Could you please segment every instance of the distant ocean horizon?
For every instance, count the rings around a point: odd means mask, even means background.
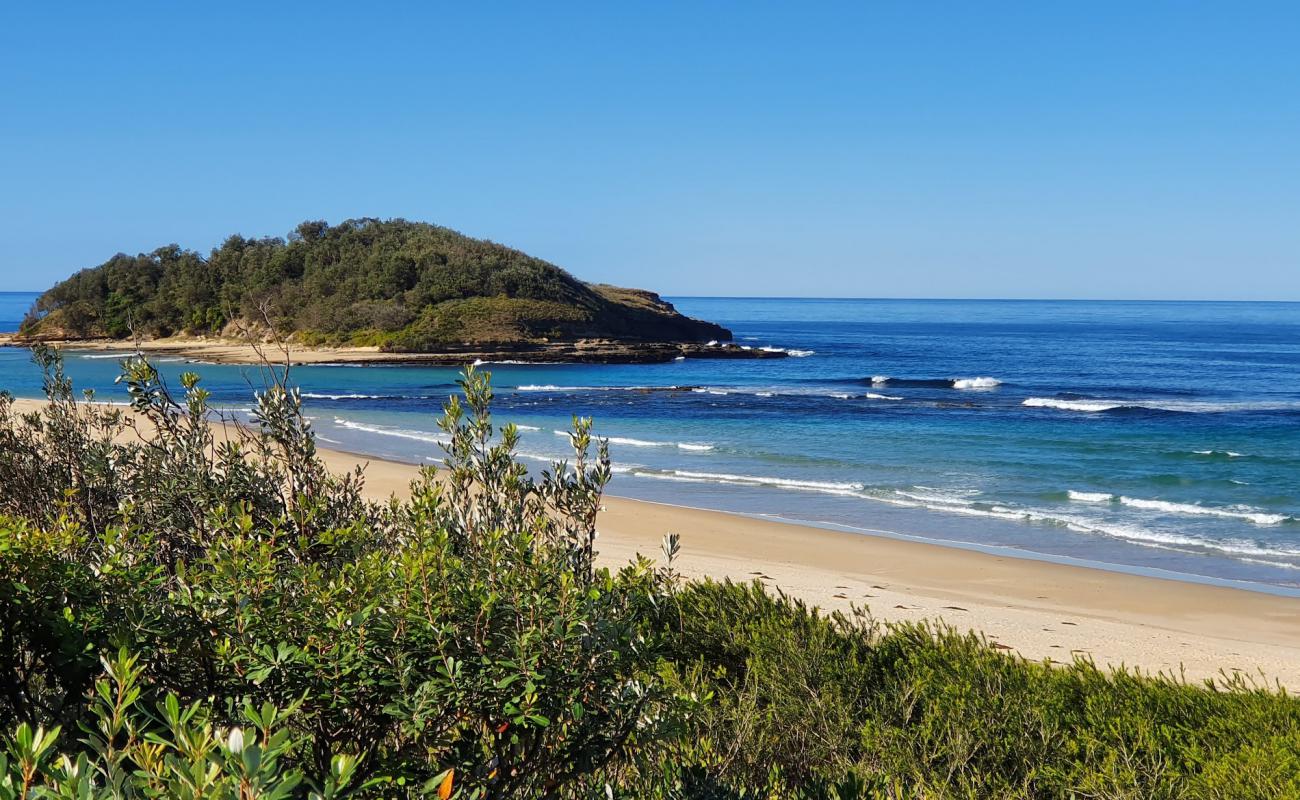
[[[781,360],[687,361],[656,365],[483,365],[494,373],[498,422],[516,421],[524,432],[520,456],[539,467],[562,453],[570,414],[595,416],[597,432],[609,437],[617,471],[610,494],[817,524],[849,531],[895,535],[1190,578],[1243,582],[1288,592],[1300,587],[1300,304],[1291,302],[1209,301],[885,300],[673,297],[681,312],[731,327],[736,346],[782,348],[792,356]],[[457,370],[437,367],[326,365],[294,368],[322,445],[416,464],[440,460],[436,414],[453,387]],[[165,373],[194,368],[220,403],[246,409],[251,397],[244,368],[162,360]],[[115,353],[70,354],[67,367],[77,384],[118,400]],[[39,379],[22,350],[0,350],[1,387],[23,397],[39,394]],[[0,292],[0,330],[14,330],[36,294]]]

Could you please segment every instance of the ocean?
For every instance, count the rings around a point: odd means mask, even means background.
[[[658,365],[483,365],[493,373],[498,422],[515,421],[523,431],[520,456],[539,467],[563,454],[570,415],[594,416],[598,432],[609,437],[616,473],[610,494],[803,522],[859,533],[926,539],[959,546],[1187,579],[1244,583],[1254,588],[1293,594],[1300,585],[1300,303],[1252,303],[672,298],[682,312],[729,326],[738,346],[787,348],[792,357],[778,360],[691,360]],[[322,445],[414,463],[439,461],[436,417],[458,374],[449,367],[326,365],[294,368]],[[247,408],[256,372],[232,366],[176,362],[159,364],[170,376],[193,368],[221,404]],[[79,387],[94,387],[102,398],[124,399],[113,354],[70,354],[67,367]],[[38,376],[21,349],[0,349],[0,386],[22,397],[39,394]],[[0,295],[0,320],[14,327],[34,295]]]
[[[25,314],[39,295],[34,293],[18,292],[0,292],[0,333],[12,332],[17,330]]]

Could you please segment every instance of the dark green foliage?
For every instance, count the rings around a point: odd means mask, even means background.
[[[321,466],[296,394],[277,382],[258,396],[256,427],[214,444],[202,389],[186,375],[184,400],[175,401],[143,359],[123,364],[138,418],[148,424],[141,441],[119,442],[126,418],[73,403],[56,354],[40,351],[55,402],[42,413],[17,418],[0,405],[4,474],[15,478],[5,499],[12,517],[0,523],[0,603],[7,661],[0,679],[0,722],[73,728],[93,712],[99,655],[125,646],[141,661],[142,691],[200,703],[215,725],[236,725],[245,706],[286,708],[284,761],[312,776],[328,776],[341,752],[360,778],[416,789],[454,769],[464,796],[529,797],[555,794],[625,761],[641,739],[656,741],[675,715],[654,671],[657,655],[653,626],[667,579],[642,561],[613,574],[592,564],[595,513],[609,470],[606,447],[590,438],[589,421],[574,421],[574,463],[558,464],[537,483],[513,458],[516,431],[492,429],[487,380],[471,370],[465,380],[466,401],[452,400],[447,407],[447,480],[424,473],[408,502],[380,506],[360,501],[356,477],[334,478]],[[71,448],[45,469],[29,456],[57,436],[100,442],[107,453]]]
[[[676,756],[686,778],[748,796],[789,793],[801,787],[843,785],[847,779],[890,797],[961,798],[1300,798],[1300,703],[1276,691],[1251,687],[1239,678],[1207,687],[1099,669],[1084,660],[1064,667],[1028,662],[993,649],[976,635],[913,624],[881,626],[864,615],[820,615],[793,599],[769,596],[761,586],[705,582],[687,586],[673,598],[680,627],[671,627],[665,648],[674,663],[679,689],[713,698],[697,712],[701,735],[684,743]]]
[[[375,345],[398,351],[446,351],[486,343],[520,343],[581,338],[610,338],[657,341],[702,341],[731,338],[724,328],[683,317],[651,293],[588,286],[555,265],[488,241],[472,239],[446,228],[401,220],[358,219],[331,226],[323,222],[304,223],[286,239],[231,237],[207,256],[171,245],[135,257],[120,254],[99,266],[79,272],[41,295],[23,327],[24,336],[49,339],[152,337],[177,333],[220,334],[231,325],[245,332],[264,332],[268,326],[296,334],[304,343]]]
[[[51,404],[38,414],[16,415],[7,398],[0,401],[0,722],[0,800],[10,797],[203,797],[718,798],[1273,798],[1300,797],[1300,702],[1239,680],[1203,686],[1097,669],[1085,661],[1062,667],[1024,662],[950,629],[876,623],[864,613],[825,615],[755,585],[682,582],[671,570],[676,538],[666,541],[664,568],[640,559],[616,572],[595,567],[595,521],[610,470],[606,448],[583,419],[573,422],[573,460],[532,479],[513,456],[517,431],[492,426],[488,378],[471,369],[444,411],[446,470],[422,473],[407,501],[374,504],[361,497],[360,475],[334,476],[322,466],[296,393],[278,372],[258,397],[254,425],[215,434],[198,377],[186,375],[177,398],[141,358],[123,362],[135,414],[77,403],[55,352],[37,350]]]

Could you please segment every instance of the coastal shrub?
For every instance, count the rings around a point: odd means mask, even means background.
[[[532,477],[515,456],[517,429],[493,425],[489,376],[470,368],[443,410],[444,468],[422,471],[406,500],[365,501],[360,473],[337,476],[326,470],[287,374],[268,369],[251,416],[239,425],[212,412],[197,376],[183,375],[177,396],[143,358],[123,362],[132,412],[78,400],[55,351],[36,350],[49,402],[39,413],[19,414],[8,397],[0,402],[0,797],[371,797],[727,799],[972,798],[1300,798],[1300,702],[1237,677],[1201,685],[1099,668],[1084,660],[1061,666],[1029,662],[991,647],[978,636],[933,625],[880,623],[865,610],[828,614],[756,584],[683,580],[672,570],[678,540],[666,540],[664,565],[640,559],[614,570],[596,565],[596,520],[611,470],[607,449],[586,419],[573,421],[571,459]]]
[[[152,709],[142,699],[141,671],[136,659],[122,650],[113,660],[104,659],[104,677],[97,680],[79,748],[66,748],[62,729],[19,724],[0,756],[0,800],[35,797],[104,800],[124,797],[213,798],[263,798],[267,800],[294,797],[328,800],[353,796],[371,784],[354,780],[357,760],[342,754],[331,759],[329,772],[317,783],[285,763],[297,744],[282,726],[287,712],[272,705],[242,707],[238,724],[215,727],[207,704],[183,705],[175,694],[169,694]]]
[[[594,566],[594,516],[610,473],[606,445],[593,439],[589,421],[574,420],[574,458],[532,479],[513,456],[517,431],[492,427],[487,378],[470,370],[441,424],[448,437],[443,473],[424,472],[406,502],[377,506],[356,500],[356,482],[326,478],[295,395],[273,386],[262,396],[238,458],[222,443],[214,447],[194,426],[206,409],[197,382],[185,378],[187,406],[172,406],[155,375],[133,360],[125,364],[132,395],[149,428],[144,443],[103,435],[104,463],[155,471],[200,493],[188,506],[201,515],[188,530],[175,510],[142,499],[131,475],[95,474],[106,497],[82,504],[77,476],[87,465],[70,454],[60,465],[72,474],[14,500],[0,526],[0,616],[5,622],[0,724],[75,730],[95,714],[100,657],[125,647],[139,663],[141,701],[147,708],[172,696],[218,728],[241,724],[246,708],[293,708],[281,726],[292,743],[278,751],[283,768],[324,781],[342,753],[359,780],[393,793],[420,792],[452,775],[458,797],[576,796],[574,787],[629,768],[677,723],[676,704],[658,676],[658,616],[671,580],[644,560],[614,572]],[[2,419],[11,440],[36,450],[63,425],[86,428],[102,421],[68,395],[55,358],[48,362],[55,396],[69,407]],[[269,483],[239,498],[236,487],[254,478]],[[20,477],[29,462],[13,458],[7,467]],[[52,511],[38,502],[63,493]]]
[[[310,537],[323,531],[368,524],[376,519],[377,508],[363,500],[361,471],[339,476],[330,472],[316,456],[315,439],[302,412],[300,393],[284,384],[284,374],[267,367],[267,390],[256,394],[251,428],[212,411],[197,374],[180,375],[184,395],[177,397],[146,358],[125,358],[120,382],[126,384],[132,413],[94,402],[93,392],[77,398],[58,351],[38,345],[33,351],[48,402],[37,412],[19,414],[8,396],[0,396],[0,511],[47,523],[67,515],[96,535],[114,526],[146,528],[163,561],[201,551],[209,535],[209,525],[214,512],[241,508],[261,527],[287,520],[298,535]]]
[[[863,613],[823,615],[792,598],[771,595],[758,584],[690,583],[675,594],[666,648],[678,690],[712,698],[695,713],[696,732],[674,752],[688,780],[733,792],[714,796],[783,795],[838,785],[890,797],[961,798],[1300,798],[1300,703],[1279,690],[1254,685],[1239,677],[1193,686],[1173,678],[1103,670],[1085,660],[1057,666],[1033,662],[993,649],[980,636],[925,624],[879,624]]]

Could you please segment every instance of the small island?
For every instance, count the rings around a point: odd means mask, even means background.
[[[44,342],[110,350],[128,343],[152,350],[232,362],[253,360],[257,345],[284,340],[297,361],[406,361],[441,364],[487,361],[618,363],[662,362],[680,358],[777,358],[787,355],[782,349],[733,346],[731,332],[720,325],[687,317],[654,292],[582,282],[558,266],[515,249],[428,223],[364,218],[331,225],[322,221],[304,222],[285,238],[231,236],[207,256],[172,244],[138,256],[118,254],[102,264],[74,274],[40,296],[10,345]]]

